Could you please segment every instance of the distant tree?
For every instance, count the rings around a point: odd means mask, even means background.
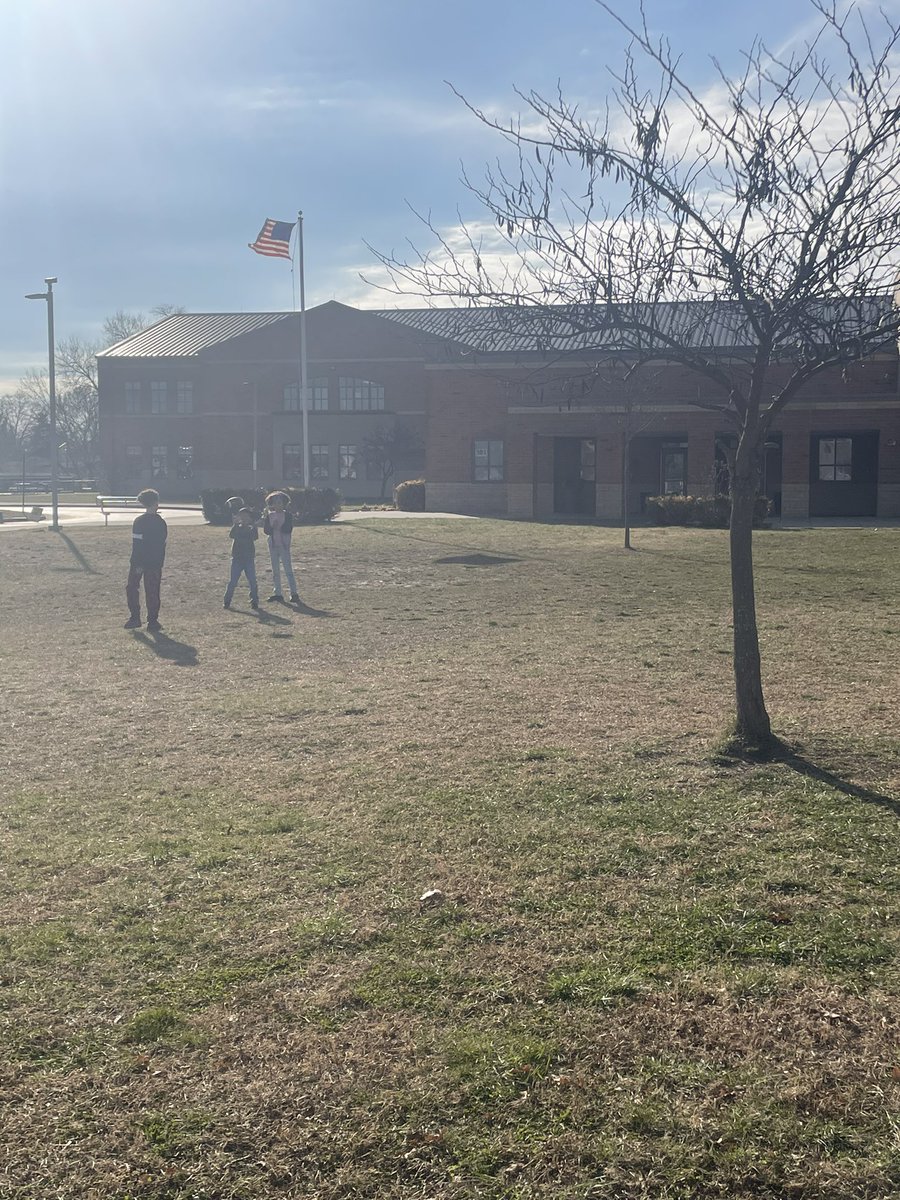
[[[130,313],[120,310],[103,320],[103,337],[95,342],[72,335],[56,342],[57,418],[58,445],[65,444],[64,458],[69,468],[86,477],[96,476],[99,463],[99,411],[96,355],[103,349],[146,328],[150,321],[143,313]],[[30,371],[21,379],[17,393],[30,413],[29,436],[32,451],[46,457],[53,453],[49,437],[49,389],[47,371]],[[184,310],[172,305],[160,305],[151,309],[152,316],[160,318]]]
[[[103,343],[96,349],[103,349],[137,333],[156,321],[185,311],[183,307],[170,304],[160,304],[151,308],[149,318],[142,312],[131,313],[123,310],[118,310],[103,321]]]
[[[389,482],[395,477],[399,469],[415,455],[421,453],[422,445],[420,440],[406,424],[399,422],[393,425],[378,426],[362,440],[362,456],[368,471],[377,473],[380,479],[379,499],[385,499]]]
[[[0,458],[19,457],[27,447],[29,436],[37,415],[37,406],[32,397],[19,389],[18,391],[0,397]]]
[[[682,365],[705,381],[705,391],[690,402],[715,413],[733,432],[730,542],[736,720],[734,745],[763,754],[777,751],[763,694],[753,570],[752,520],[766,438],[776,418],[809,382],[897,342],[900,314],[891,299],[896,284],[900,243],[900,86],[896,69],[900,27],[887,11],[808,0],[820,27],[800,50],[778,54],[754,42],[738,78],[719,73],[717,84],[702,95],[688,83],[668,42],[651,33],[642,4],[631,22],[598,0],[631,39],[608,95],[591,108],[567,101],[562,94],[520,93],[529,118],[506,124],[469,104],[472,113],[510,144],[512,163],[489,169],[484,184],[468,186],[494,219],[503,245],[496,271],[477,237],[442,239],[438,249],[407,260],[379,254],[399,293],[455,297],[459,303],[513,306],[515,322],[528,318],[547,345],[612,343],[639,368],[663,358]],[[709,338],[710,302],[715,302],[731,337]]]

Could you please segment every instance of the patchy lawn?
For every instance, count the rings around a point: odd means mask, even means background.
[[[257,1200],[280,1195],[308,1200],[489,1200],[731,1197],[876,1200],[900,1192],[897,918],[900,742],[897,725],[900,531],[761,532],[757,552],[765,680],[774,726],[796,749],[790,761],[751,768],[717,761],[713,748],[731,709],[726,537],[721,531],[641,530],[629,555],[615,530],[511,523],[374,520],[299,531],[295,554],[304,612],[270,604],[253,615],[242,591],[226,613],[227,531],[173,527],[163,586],[163,636],[123,631],[128,529],[0,534],[0,665],[3,685],[0,906],[0,1085],[5,1109],[0,1194],[22,1200]],[[426,889],[443,892],[443,904],[420,905]]]

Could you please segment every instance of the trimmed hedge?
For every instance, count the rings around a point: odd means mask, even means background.
[[[394,500],[396,508],[402,511],[426,511],[426,484],[424,479],[403,481],[394,488]]]
[[[276,486],[262,489],[245,488],[217,489],[208,489],[201,492],[200,496],[204,517],[211,525],[232,525],[233,517],[226,501],[236,496],[241,497],[247,506],[261,514],[265,506],[265,496],[275,490],[284,491],[290,498],[290,510],[297,524],[323,523],[331,520],[341,509],[340,494],[333,489],[308,489],[285,486]]]
[[[729,496],[697,496],[668,495],[649,497],[646,501],[646,514],[656,525],[685,526],[694,526],[706,528],[727,528],[730,522],[731,502]],[[755,505],[753,524],[758,527],[763,525],[770,512],[770,500],[764,496],[758,496]]]

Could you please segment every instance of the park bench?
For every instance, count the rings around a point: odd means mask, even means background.
[[[138,508],[143,507],[139,502],[136,497],[130,496],[111,496],[97,495],[96,502],[105,520],[105,526],[108,526],[108,518],[111,512],[119,509]]]
[[[38,521],[43,520],[43,506],[32,506],[29,511],[14,509],[0,509],[0,522],[19,521],[27,521],[25,520]]]

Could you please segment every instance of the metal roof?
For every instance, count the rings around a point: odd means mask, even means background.
[[[182,313],[174,314],[102,351],[98,357],[191,357],[206,349],[230,339],[279,322],[297,315],[289,312],[270,312],[266,313]]]
[[[466,351],[487,354],[577,354],[636,350],[653,351],[664,357],[669,339],[685,348],[714,350],[753,348],[756,339],[741,308],[734,302],[702,300],[643,306],[566,305],[552,306],[492,306],[461,308],[356,309],[333,302],[319,307],[382,319]],[[101,352],[100,357],[190,357],[218,344],[263,327],[297,319],[297,312],[259,313],[177,313]],[[852,338],[858,328],[867,329],[892,311],[893,301],[888,295],[848,299],[810,301],[782,349],[790,350],[798,344],[831,343],[837,328],[842,338]],[[650,330],[639,348],[631,337],[621,337],[622,317],[646,319]],[[896,313],[887,321],[888,339],[894,334]]]
[[[434,337],[450,341],[479,353],[577,353],[636,349],[633,339],[621,337],[622,317],[646,322],[648,328],[641,350],[657,349],[663,356],[669,339],[691,349],[733,349],[754,347],[757,338],[739,304],[714,299],[630,306],[580,305],[368,310],[372,314]],[[836,325],[844,338],[853,336],[860,327],[866,330],[894,307],[891,296],[873,296],[846,300],[818,300],[809,303],[791,334],[791,341],[830,342]]]

